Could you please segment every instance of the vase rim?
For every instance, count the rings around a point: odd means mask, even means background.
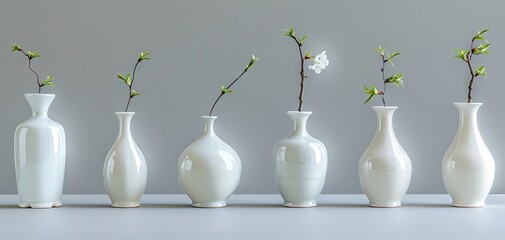
[[[372,106],[372,109],[396,109],[399,107],[395,106]]]
[[[55,94],[45,93],[25,93],[24,96],[55,96]]]
[[[480,102],[475,103],[475,102],[470,103],[464,102],[453,102],[454,105],[479,105],[479,106],[484,104]]]
[[[312,111],[288,111],[285,113],[290,114],[297,114],[295,113],[304,114],[312,114]]]
[[[116,115],[133,115],[136,113],[134,112],[115,112]]]
[[[201,116],[202,119],[216,119],[219,117],[215,116],[211,116],[205,115],[206,116]]]

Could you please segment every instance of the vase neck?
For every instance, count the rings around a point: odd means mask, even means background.
[[[30,106],[32,111],[32,117],[35,118],[43,117],[47,117],[47,113],[50,106],[55,96],[54,94],[26,94],[24,95]]]
[[[214,127],[214,123],[217,118],[217,116],[202,116],[203,121],[204,119],[205,125],[204,131],[203,135],[210,136],[215,136]]]
[[[393,127],[392,123],[393,119],[393,115],[397,107],[385,107],[375,106],[373,107],[372,107],[376,113],[377,117],[377,125],[376,134],[381,132],[388,131],[393,131]]]
[[[294,126],[294,130],[292,134],[293,135],[307,136],[309,135],[306,128],[306,124],[308,117],[313,113],[311,112],[304,112],[292,111],[288,111],[287,114],[292,118]]]
[[[118,139],[125,137],[130,137],[131,135],[131,130],[130,126],[131,124],[131,120],[135,112],[117,112],[115,113],[118,118],[119,122],[119,128]]]
[[[459,126],[460,128],[469,127],[477,129],[477,113],[482,103],[454,103],[459,113]]]

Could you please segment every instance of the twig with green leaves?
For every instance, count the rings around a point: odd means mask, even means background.
[[[129,90],[129,96],[127,104],[125,110],[125,112],[127,112],[130,104],[131,99],[136,96],[141,95],[141,94],[132,89],[133,83],[134,83],[136,70],[139,63],[145,60],[152,60],[148,57],[147,56],[151,53],[149,52],[141,52],[139,57],[133,69],[133,74],[129,73],[125,76],[121,74],[116,75],[118,76],[116,77],[120,79],[128,86]]]
[[[301,77],[300,87],[299,100],[298,111],[301,112],[302,110],[303,101],[304,85],[305,80],[307,77],[304,72],[304,64],[305,60],[310,60],[310,59],[314,60],[314,65],[309,66],[309,70],[310,69],[314,70],[317,74],[320,74],[321,70],[326,68],[329,64],[329,60],[328,60],[326,55],[326,51],[324,51],[320,54],[316,56],[311,56],[311,51],[307,51],[305,55],[303,55],[302,47],[304,42],[307,38],[307,35],[303,35],[299,40],[295,35],[294,27],[288,30],[284,29],[284,35],[289,37],[293,39],[297,45],[299,51],[300,59],[300,79]]]
[[[379,53],[382,63],[381,69],[380,67],[381,73],[383,86],[383,90],[381,91],[376,88],[374,84],[369,87],[363,84],[364,92],[369,95],[369,96],[364,103],[368,103],[374,96],[379,95],[382,97],[383,106],[386,106],[385,97],[387,86],[388,83],[392,83],[398,86],[403,86],[403,73],[398,72],[387,78],[385,76],[385,67],[388,62],[393,66],[394,66],[392,59],[401,54],[395,51],[391,54],[385,51],[387,50],[381,46],[379,46],[378,49],[374,49]]]
[[[473,37],[471,41],[470,50],[457,49],[453,50],[458,54],[454,57],[462,59],[465,63],[466,62],[469,69],[469,72],[471,76],[468,87],[467,103],[471,103],[472,99],[472,94],[473,86],[475,78],[479,76],[483,76],[487,78],[487,73],[484,65],[477,68],[474,72],[471,62],[473,55],[489,54],[488,49],[490,45],[488,41],[482,35],[490,30],[486,29],[482,31],[478,31],[477,35]],[[483,41],[486,43],[481,43],[477,46],[473,47],[476,41]]]
[[[212,113],[217,103],[221,98],[224,95],[228,93],[232,93],[231,87],[247,72],[260,58],[258,58],[253,55],[252,56],[252,57],[248,64],[246,66],[242,73],[232,82],[227,86],[221,86],[221,92],[220,94],[213,104],[210,111],[208,116],[212,116]]]
[[[54,86],[54,84],[52,81],[54,78],[51,76],[47,76],[45,80],[42,82],[40,82],[40,78],[38,73],[32,68],[31,63],[32,59],[40,57],[43,57],[38,53],[40,52],[32,51],[26,51],[22,49],[19,45],[15,44],[11,45],[13,53],[18,51],[24,54],[28,59],[28,68],[36,75],[36,79],[38,87],[38,92],[40,95],[42,86]]]

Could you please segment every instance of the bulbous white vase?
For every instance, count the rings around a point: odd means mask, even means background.
[[[288,111],[287,113],[292,119],[294,123],[294,131],[287,137],[277,142],[274,147],[273,154],[274,173],[278,188],[284,200],[284,206],[289,207],[313,207],[317,205],[316,201],[321,192],[325,182],[327,170],[328,156],[325,145],[320,141],[310,136],[306,129],[306,123],[308,118],[313,112],[308,112]]]
[[[186,193],[192,201],[192,206],[208,208],[217,207],[226,207],[226,201],[236,189],[240,181],[242,167],[240,159],[235,150],[216,135],[214,131],[214,122],[217,116],[201,116],[205,123],[205,128],[203,134],[194,142],[187,147],[181,154],[178,160],[178,177],[181,185]]]
[[[370,144],[362,155],[358,165],[358,170],[360,182],[363,190],[369,200],[370,207],[399,207],[403,197],[406,193],[410,184],[412,168],[411,162],[409,157],[398,141],[395,135],[392,122],[393,114],[397,107],[390,107],[374,106],[373,108],[377,115],[377,128],[374,136]]]
[[[19,207],[45,208],[58,207],[62,205],[61,200],[63,185],[65,168],[66,146],[65,132],[63,126],[48,117],[48,109],[55,96],[54,94],[24,94],[25,97],[30,105],[32,112],[32,117],[26,121],[22,123],[16,128],[14,145],[15,151],[15,165],[18,194],[20,198]]]
[[[103,170],[103,176],[105,188],[111,200],[111,206],[124,208],[129,207],[138,207],[146,186],[147,178],[147,165],[143,153],[135,142],[131,134],[130,125],[134,112],[116,112],[119,122],[119,132],[117,138],[106,157]]]
[[[455,138],[444,155],[442,163],[442,173],[445,186],[453,201],[452,205],[458,207],[483,207],[485,204],[485,200],[493,184],[495,172],[495,163],[492,155],[483,140],[480,134],[477,122],[477,112],[482,103],[454,103],[459,113],[459,126]]]

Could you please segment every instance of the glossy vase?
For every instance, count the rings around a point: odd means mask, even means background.
[[[147,178],[147,165],[143,153],[135,142],[132,136],[130,127],[132,118],[135,112],[116,112],[119,122],[119,132],[116,140],[108,153],[104,163],[103,174],[104,183],[106,191],[111,201],[111,206],[124,208],[129,207],[138,207],[146,186]]]
[[[362,155],[358,165],[358,172],[361,185],[364,192],[368,198],[370,207],[397,207],[401,206],[401,202],[408,189],[410,183],[412,170],[411,160],[396,138],[393,128],[393,114],[398,107],[391,107],[373,106],[377,116],[377,128],[374,136],[370,144]]]
[[[45,208],[58,207],[62,205],[61,200],[65,169],[66,147],[65,132],[63,126],[48,117],[48,109],[55,96],[54,94],[24,94],[32,110],[32,117],[22,123],[16,128],[14,145],[15,151],[15,165],[18,194],[20,199],[19,207]]]
[[[485,200],[493,184],[495,172],[495,163],[492,155],[483,140],[480,134],[477,122],[477,112],[482,103],[454,103],[459,113],[459,126],[455,137],[445,154],[442,163],[442,173],[445,186],[453,201],[452,205],[458,207],[483,207],[485,204]]]
[[[214,130],[214,122],[217,116],[201,116],[205,123],[205,128],[203,134],[183,151],[178,160],[178,175],[181,186],[192,201],[192,207],[226,207],[226,201],[232,194],[239,184],[241,173],[241,162],[239,157],[235,150],[217,136]]]
[[[289,207],[313,207],[317,205],[316,201],[321,192],[325,182],[327,170],[328,156],[325,144],[309,135],[306,128],[306,123],[308,118],[312,112],[308,112],[288,111],[287,114],[292,118],[294,125],[294,131],[287,137],[277,142],[274,147],[273,154],[274,174],[278,188],[284,200],[284,206]]]

